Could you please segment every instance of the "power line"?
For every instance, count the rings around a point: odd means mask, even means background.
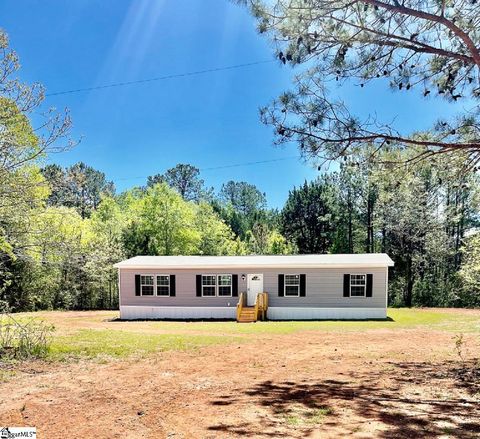
[[[298,159],[302,157],[299,155],[294,155],[296,156],[291,156],[274,159],[254,161],[252,162],[248,162],[224,165],[212,167],[200,168],[199,171],[206,171],[222,169],[238,167],[249,166],[260,164],[270,163],[275,162],[293,159]],[[139,179],[145,179],[149,176],[135,176],[137,177],[119,178],[113,180],[119,181],[123,181]]]
[[[222,67],[208,69],[189,72],[177,74],[173,74],[151,78],[107,84],[96,86],[82,88],[48,93],[44,96],[55,96],[103,89],[126,86],[158,81],[178,78],[198,75],[215,72],[230,70],[274,62],[274,60],[262,60],[264,61],[259,61]]]
[[[205,171],[221,169],[237,167],[247,166],[259,164],[268,163],[286,160],[297,158],[301,158],[301,156],[297,155],[296,156],[292,156],[275,159],[264,160],[251,162],[240,163],[227,165],[217,166],[215,167],[201,168],[200,171]]]

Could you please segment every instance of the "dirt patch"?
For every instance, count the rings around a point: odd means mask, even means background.
[[[139,360],[117,361],[101,364],[91,361],[57,364],[24,364],[15,377],[0,385],[0,425],[35,425],[40,437],[53,438],[76,437],[175,438],[282,437],[337,438],[349,435],[357,438],[476,437],[480,435],[480,394],[474,383],[462,378],[453,348],[452,334],[426,330],[397,330],[358,332],[331,332],[309,331],[286,335],[252,334],[250,343],[213,346],[190,352],[165,352]],[[478,336],[470,335],[465,338],[472,356],[478,350]]]

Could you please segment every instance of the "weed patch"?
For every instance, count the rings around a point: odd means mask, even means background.
[[[19,320],[7,313],[0,315],[0,359],[4,361],[32,358],[44,358],[48,353],[51,336],[54,331],[53,325],[46,323],[42,320],[32,318]]]

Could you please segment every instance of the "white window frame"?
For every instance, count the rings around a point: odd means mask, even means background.
[[[171,297],[171,278],[170,274],[156,274],[155,277],[155,295],[158,297]],[[158,285],[158,277],[160,276],[164,276],[168,278],[168,285]],[[158,286],[168,287],[168,295],[159,295],[158,292]]]
[[[364,298],[366,297],[367,283],[367,274],[365,273],[352,273],[350,274],[349,291],[349,297],[352,298]],[[362,285],[352,285],[352,276],[363,276],[364,278],[364,284]],[[356,295],[352,296],[351,292],[352,290],[352,286],[359,287],[363,287],[363,295]]]
[[[201,275],[201,297],[211,298],[214,297],[219,297],[224,298],[233,297],[233,273],[205,273]],[[219,276],[230,276],[230,295],[219,295]],[[207,276],[213,276],[215,279],[215,285],[203,285],[203,277]],[[215,295],[204,295],[204,287],[215,287]],[[226,287],[228,285],[222,285],[222,287]]]
[[[231,274],[217,274],[217,296],[220,297],[232,297],[233,287],[233,275]],[[220,285],[219,280],[219,278],[222,276],[228,276],[230,279],[230,284],[228,285]],[[230,294],[226,295],[224,294],[220,295],[220,287],[229,287],[230,291]]]
[[[156,275],[154,274],[140,274],[140,296],[151,297],[155,297],[156,295]],[[147,276],[153,278],[153,282],[152,285],[142,283],[142,278]],[[153,290],[152,294],[143,294],[143,288],[144,286],[148,286],[148,287],[152,286]]]
[[[284,297],[300,297],[300,284],[301,280],[300,278],[300,274],[296,273],[285,273],[284,276]],[[289,294],[287,295],[287,281],[286,283],[287,276],[298,276],[297,294],[295,295]],[[295,286],[293,285],[288,285],[289,286]]]
[[[208,273],[206,274],[202,274],[201,277],[201,289],[202,297],[210,298],[218,296],[217,295],[217,284],[218,282],[217,275],[212,273]],[[207,277],[205,276],[213,276],[215,279],[215,285],[204,285],[203,282],[203,277]],[[205,287],[209,288],[214,287],[214,291],[215,290],[213,295],[204,295],[204,289]]]

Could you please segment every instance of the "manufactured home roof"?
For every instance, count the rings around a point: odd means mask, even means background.
[[[383,253],[374,253],[370,254],[328,254],[306,255],[272,255],[238,256],[137,256],[113,265],[117,268],[147,269],[160,267],[181,269],[212,268],[233,268],[254,267],[258,268],[297,267],[311,268],[371,267],[385,267],[395,265],[390,257]]]

